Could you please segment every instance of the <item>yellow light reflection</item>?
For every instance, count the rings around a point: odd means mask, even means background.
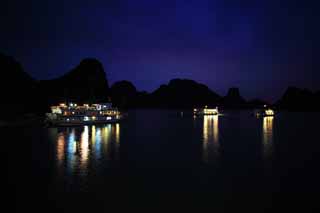
[[[103,130],[102,139],[104,143],[108,141],[111,133],[111,124],[109,124],[105,127],[103,127],[102,132]]]
[[[209,135],[210,124],[209,120],[209,116],[204,116],[203,131],[203,159],[207,164],[209,156],[208,151]]]
[[[115,140],[118,145],[120,142],[120,126],[117,122],[116,127]]]
[[[80,147],[80,162],[83,174],[84,173],[86,173],[86,169],[89,157],[89,130],[88,126],[85,126],[81,136]]]
[[[119,159],[119,155],[120,139],[120,125],[117,123],[115,126],[115,145],[114,147],[115,151],[114,149],[115,153],[115,159]]]
[[[218,116],[216,115],[214,116],[213,117],[213,135],[214,143],[218,145],[219,145],[218,143],[219,133],[218,120]]]
[[[92,136],[91,137],[91,141],[93,145],[96,141],[96,127],[94,126],[92,126],[91,131]]]
[[[60,165],[64,163],[63,162],[65,157],[65,138],[63,134],[59,134],[57,142],[57,158],[58,162]]]
[[[263,145],[265,157],[267,157],[272,153],[273,137],[273,119],[275,118],[268,116],[270,117],[264,117],[263,120]]]
[[[218,120],[218,116],[216,115],[206,115],[204,116],[203,127],[203,158],[204,162],[208,163],[211,157],[215,158],[218,156],[219,140],[219,133]]]
[[[107,155],[109,151],[109,147],[111,136],[110,138],[111,132],[111,124],[106,125],[108,126],[103,127],[102,132],[102,136],[101,136],[102,138],[103,152],[105,152]]]
[[[56,144],[56,157],[57,167],[60,172],[64,173],[65,171],[72,175],[80,175],[86,177],[88,172],[89,161],[92,161],[93,165],[96,163],[102,163],[102,160],[106,159],[109,160],[118,160],[120,156],[119,154],[120,142],[120,133],[121,129],[120,124],[109,124],[104,127],[100,127],[92,126],[91,127],[85,126],[83,129],[79,128],[67,129],[63,134],[55,135]]]

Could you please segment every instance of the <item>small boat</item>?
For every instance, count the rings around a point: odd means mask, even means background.
[[[207,106],[204,107],[206,108],[200,109],[195,108],[193,111],[194,115],[217,115],[219,114],[218,107],[214,108],[207,108]]]
[[[86,104],[79,106],[73,103],[69,103],[69,106],[63,103],[58,106],[51,106],[51,113],[46,113],[46,121],[45,119],[46,124],[56,126],[74,126],[102,124],[113,123],[118,123],[124,117],[117,108],[113,108],[111,103],[91,104],[93,105]]]
[[[258,117],[274,116],[275,113],[273,112],[275,111],[269,108],[265,108],[267,109],[259,109],[254,111],[254,114]]]

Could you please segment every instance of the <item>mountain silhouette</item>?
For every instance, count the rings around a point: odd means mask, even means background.
[[[109,90],[108,82],[106,76],[103,66],[98,60],[92,58],[88,58],[81,61],[79,65],[64,75],[58,78],[52,80],[48,80],[40,81],[39,88],[42,92],[42,96],[47,98],[48,104],[56,104],[59,102],[77,102],[82,103],[86,102],[90,103],[97,102],[103,102],[107,101]]]
[[[319,95],[319,91],[314,93],[311,91],[307,89],[302,89],[295,87],[288,87],[288,88],[283,95],[280,100],[277,101],[276,105],[278,108],[293,111],[319,111],[319,100],[320,102]]]
[[[224,98],[223,96],[222,104],[224,108],[242,108],[246,107],[246,101],[240,94],[239,88],[233,87],[229,89],[227,94]]]
[[[183,108],[204,107],[205,105],[212,106],[216,106],[219,102],[221,98],[218,94],[210,90],[207,86],[188,79],[172,79],[168,85],[161,85],[159,88],[149,95],[149,99],[151,106],[155,107],[172,108]]]
[[[29,75],[24,71],[20,63],[13,58],[2,54],[0,54],[0,71],[2,75],[0,85],[0,95],[1,99],[0,112],[1,117],[11,117],[22,114],[30,112],[35,108],[32,104],[36,99],[36,81]]]
[[[100,102],[107,102],[111,99],[114,105],[121,108],[159,108],[182,109],[190,109],[196,107],[213,107],[217,106],[228,109],[260,108],[267,103],[258,99],[247,101],[241,96],[239,88],[231,87],[226,96],[222,97],[210,89],[205,85],[189,79],[171,79],[168,84],[164,84],[154,91],[150,93],[138,91],[134,85],[128,81],[120,81],[115,83],[109,88],[107,77],[102,64],[97,59],[91,58],[87,58],[82,60],[79,65],[62,76],[51,80],[45,80],[37,81],[25,72],[21,64],[11,57],[0,54],[0,70],[3,74],[0,82],[1,96],[0,114],[1,118],[16,116],[28,113],[38,113],[43,115],[44,112],[49,110],[49,106],[63,102],[91,103]],[[289,87],[280,99],[273,105],[279,109],[298,111],[320,111],[320,91],[313,92],[307,89],[302,89],[295,87]]]
[[[1,54],[0,55],[0,70],[2,74],[0,85],[1,91],[1,97],[5,99],[7,101],[13,102],[18,101],[16,102],[21,102],[21,98],[20,100],[15,97],[15,95],[23,94],[27,94],[26,95],[34,89],[36,82],[33,78],[24,71],[23,68],[20,63],[15,60],[14,58]]]
[[[138,93],[136,88],[131,82],[127,81],[120,81],[116,82],[111,86],[110,91],[111,98],[113,105],[122,108],[126,108],[133,107],[135,104]]]

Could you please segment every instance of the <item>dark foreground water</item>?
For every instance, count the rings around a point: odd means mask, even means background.
[[[265,212],[300,210],[304,212],[317,211],[320,192],[319,173],[320,164],[319,113],[281,113],[273,117],[256,119],[248,112],[227,112],[221,116],[210,116],[195,118],[190,114],[171,111],[142,110],[129,112],[129,117],[121,123],[102,126],[88,126],[72,128],[1,128],[1,149],[7,181],[1,183],[9,189],[2,192],[8,200],[5,204],[13,211],[24,212],[29,209],[42,212],[106,212],[127,209],[131,212],[135,209],[162,210],[191,210],[210,209],[216,212],[236,212],[240,211]]]

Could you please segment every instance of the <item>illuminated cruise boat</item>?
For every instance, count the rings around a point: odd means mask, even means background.
[[[46,113],[46,123],[50,125],[63,126],[69,126],[86,125],[97,124],[116,123],[120,121],[123,116],[117,108],[112,108],[112,104],[108,103],[94,104],[91,105],[87,104],[81,105],[81,106],[74,103],[70,103],[69,106],[63,103],[58,106],[51,106],[51,113]]]
[[[269,108],[264,108],[266,109],[261,109],[255,110],[254,114],[258,117],[274,116],[275,113],[273,112],[275,111]],[[266,106],[267,105],[263,106],[266,107]]]
[[[195,108],[193,111],[194,115],[219,115],[218,107],[212,109],[208,108],[207,107],[206,105],[204,109],[199,109]]]

